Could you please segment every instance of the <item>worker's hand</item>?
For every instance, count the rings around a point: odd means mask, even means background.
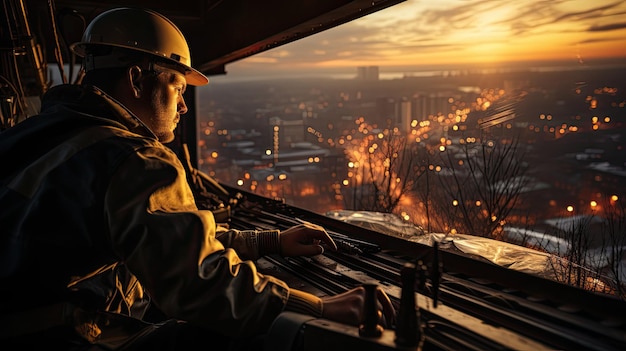
[[[313,256],[323,254],[324,250],[328,249],[334,251],[338,250],[336,244],[323,227],[307,222],[290,228],[280,232],[280,241],[281,255],[285,257],[302,256]]]
[[[327,319],[346,324],[358,326],[363,322],[364,316],[364,305],[366,292],[364,287],[361,286],[337,295],[325,297],[322,298],[323,306],[323,313],[322,317]],[[376,290],[378,317],[379,315],[379,324],[384,327],[388,328],[395,325],[395,310],[392,303],[386,293],[378,286]]]

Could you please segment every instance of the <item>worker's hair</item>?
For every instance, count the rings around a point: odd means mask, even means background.
[[[96,86],[105,92],[110,93],[114,91],[117,85],[124,77],[129,67],[112,67],[110,68],[97,69],[86,72],[81,82],[84,85],[91,85]]]

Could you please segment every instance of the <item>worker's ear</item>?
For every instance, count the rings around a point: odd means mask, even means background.
[[[132,91],[135,98],[140,98],[143,87],[142,84],[142,77],[143,73],[140,67],[135,65],[128,69],[128,81],[129,87]]]

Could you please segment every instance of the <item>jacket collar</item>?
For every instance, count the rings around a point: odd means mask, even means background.
[[[122,124],[125,128],[134,133],[153,138],[157,138],[155,134],[135,115],[118,101],[102,90],[95,86],[91,85],[79,86],[81,85],[64,84],[52,88],[46,93],[42,102],[42,113],[60,104],[84,114],[90,115],[94,117],[108,119]]]

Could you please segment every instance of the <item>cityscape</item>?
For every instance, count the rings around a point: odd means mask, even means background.
[[[467,70],[443,71],[430,75],[382,79],[377,66],[357,67],[351,79],[288,79],[211,84],[198,92],[199,169],[221,182],[322,214],[342,209],[367,210],[357,198],[365,195],[357,189],[361,181],[354,167],[360,163],[358,152],[363,140],[388,130],[419,148],[451,153],[459,159],[463,144],[519,140],[528,169],[523,207],[532,209],[533,229],[548,232],[550,220],[565,216],[602,215],[603,207],[623,201],[626,194],[626,164],[624,123],[626,119],[626,82],[622,78],[625,68],[605,66],[600,68],[584,67],[567,68],[549,67],[508,70]],[[394,213],[416,225],[433,230],[454,232],[455,228],[436,227],[427,222],[419,198],[407,191],[393,209]],[[434,175],[445,176],[446,167],[433,157],[428,166]]]

